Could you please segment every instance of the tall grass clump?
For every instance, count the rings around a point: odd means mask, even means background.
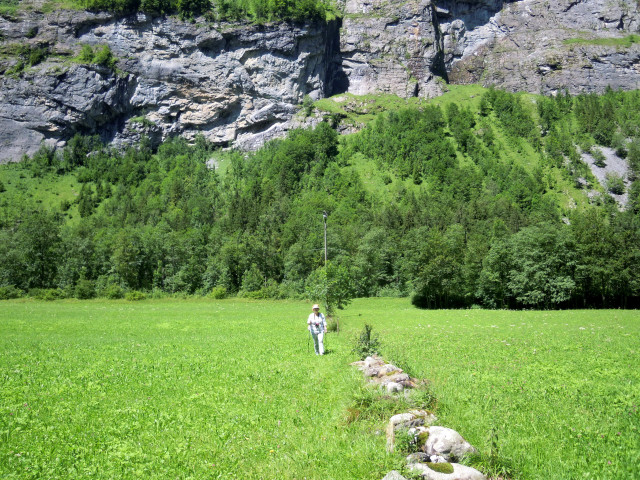
[[[380,343],[378,336],[372,333],[372,328],[370,324],[365,324],[359,336],[357,338],[353,350],[359,357],[362,360],[369,356],[379,353]]]

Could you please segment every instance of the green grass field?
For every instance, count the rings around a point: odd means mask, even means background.
[[[366,321],[379,333],[385,357],[418,377],[431,379],[441,423],[457,430],[485,454],[494,442],[502,459],[511,460],[523,479],[636,478],[640,475],[640,437],[638,433],[640,394],[640,313],[633,311],[516,312],[472,310],[450,311],[419,311],[405,299],[358,299],[341,314],[342,333],[327,336],[328,355],[319,358],[309,352],[305,321],[309,306],[305,301],[185,300],[39,302],[30,300],[0,301],[0,478],[104,478],[380,479],[389,470],[403,466],[400,456],[384,453],[383,421],[375,418],[346,422],[346,412],[363,389],[360,374],[349,366],[354,338]]]

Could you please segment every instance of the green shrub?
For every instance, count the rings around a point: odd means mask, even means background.
[[[106,11],[118,13],[131,13],[137,11],[140,5],[140,0],[86,0],[84,4],[86,9],[90,11]]]
[[[400,298],[405,296],[404,292],[397,286],[387,285],[386,286],[379,288],[375,295],[378,297],[387,297]]]
[[[309,95],[306,95],[303,100],[302,107],[302,109],[306,117],[310,117],[313,112],[313,101]]]
[[[89,299],[95,297],[95,287],[93,282],[89,280],[83,278],[78,281],[74,290],[74,294],[75,298],[80,299]]]
[[[6,190],[6,188],[3,182],[0,179],[0,193],[5,192]]]
[[[48,55],[48,48],[44,47],[36,47],[30,49],[28,55],[28,63],[31,67],[38,64],[45,60]]]
[[[365,324],[362,331],[356,341],[353,351],[355,353],[362,359],[378,353],[380,345],[377,335],[372,334],[372,328],[369,324]]]
[[[51,301],[65,298],[66,296],[64,291],[60,289],[31,289],[29,292],[29,296],[39,300]]]
[[[591,152],[592,157],[593,156],[595,165],[600,168],[604,168],[606,165],[606,158],[602,151],[601,150],[597,148],[593,148]]]
[[[80,62],[87,63],[93,63],[94,53],[92,46],[88,44],[83,44],[79,55],[77,58]]]
[[[623,178],[619,175],[612,173],[606,174],[605,186],[610,193],[617,195],[621,195],[625,193],[625,186]]]
[[[0,300],[5,300],[19,298],[25,294],[21,289],[19,289],[12,285],[7,285],[9,286],[4,286],[0,287]]]
[[[95,54],[93,58],[93,63],[110,68],[112,68],[115,66],[116,60],[113,56],[109,46],[105,44],[102,48],[98,49]]]
[[[216,299],[223,299],[227,297],[227,291],[226,287],[222,286],[215,286],[217,287],[213,287],[208,296],[211,298]]]
[[[125,299],[129,301],[139,301],[144,300],[146,299],[146,295],[142,292],[134,290],[134,291],[127,292],[125,296]]]
[[[108,299],[120,299],[124,298],[125,294],[124,289],[120,285],[116,284],[110,284],[101,292],[101,296],[102,296]]]

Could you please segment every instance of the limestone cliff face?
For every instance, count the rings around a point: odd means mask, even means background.
[[[513,90],[550,93],[566,87],[570,92],[601,91],[607,87],[631,89],[640,87],[640,43],[621,40],[640,29],[638,0],[520,0],[341,0],[344,13],[342,21],[302,25],[282,23],[265,25],[188,23],[172,18],[152,18],[141,14],[124,18],[106,14],[63,11],[45,15],[33,10],[16,18],[0,17],[0,161],[19,160],[23,154],[35,152],[42,142],[59,147],[76,133],[97,134],[116,144],[130,144],[146,135],[156,143],[172,134],[193,138],[199,133],[217,144],[251,149],[301,123],[294,116],[306,94],[315,99],[337,93],[390,93],[402,96],[432,97],[441,93],[444,83],[480,83]],[[109,47],[117,59],[116,69],[74,61],[84,44]],[[49,53],[44,61],[18,69],[20,47],[47,48]]]
[[[509,90],[550,93],[566,88],[572,93],[603,91],[607,87],[629,89],[640,88],[640,43],[625,44],[621,39],[640,30],[640,12],[637,0],[557,0],[552,2],[545,0],[528,0],[509,2],[487,0],[475,1],[440,1],[439,22],[443,32],[449,80],[454,83],[479,83],[498,86]],[[479,3],[485,6],[483,16],[473,12]]]
[[[25,41],[25,32],[38,30],[35,37],[26,41],[32,45],[48,45],[52,54],[44,62],[25,69],[20,75],[5,74],[0,79],[0,160],[14,160],[24,153],[33,153],[43,142],[58,147],[76,133],[98,133],[106,140],[121,144],[135,142],[143,133],[155,141],[177,134],[192,138],[200,133],[216,144],[252,148],[275,136],[282,135],[306,94],[315,99],[326,95],[326,77],[330,69],[327,65],[330,24],[291,25],[282,23],[267,26],[237,25],[204,26],[183,22],[173,18],[155,19],[142,15],[122,19],[103,14],[64,12],[45,16],[32,14],[19,21],[0,20],[5,46]],[[117,70],[73,62],[83,44],[97,46],[108,45],[117,59]],[[3,60],[5,69],[10,69],[19,59]]]
[[[345,78],[344,89],[351,93],[358,95],[374,93],[390,93],[405,97],[415,96],[432,97],[442,93],[441,86],[442,76],[445,72],[443,58],[443,46],[436,16],[436,10],[431,0],[410,0],[403,2],[388,0],[347,0],[340,38],[340,66]]]

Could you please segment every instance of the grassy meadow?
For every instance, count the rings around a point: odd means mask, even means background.
[[[0,301],[0,479],[71,478],[379,479],[392,468],[402,469],[402,457],[385,453],[384,421],[371,415],[349,422],[347,412],[363,394],[362,377],[347,364],[355,359],[350,350],[365,321],[379,334],[384,356],[416,376],[430,379],[441,423],[457,430],[482,451],[510,461],[521,479],[634,478],[640,477],[640,380],[640,312],[623,310],[524,312],[474,310],[422,311],[411,307],[407,299],[358,299],[340,314],[342,333],[328,335],[326,357],[310,354],[305,321],[310,306],[304,301],[188,300],[107,301],[103,300],[41,302],[30,300]]]

